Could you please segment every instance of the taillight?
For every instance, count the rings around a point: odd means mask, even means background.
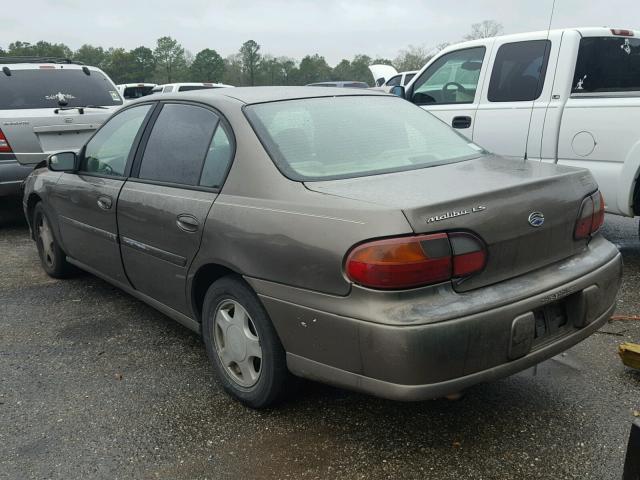
[[[345,267],[347,275],[353,282],[367,287],[379,289],[397,289],[410,288],[443,282],[455,278],[466,277],[483,269],[486,262],[486,251],[483,242],[472,234],[460,232],[460,233],[442,233],[371,241],[357,246],[351,250],[346,259]]]
[[[600,191],[598,191],[583,200],[574,232],[574,238],[577,240],[584,239],[597,232],[604,222],[605,212],[605,206],[604,199]]]
[[[1,129],[0,131],[0,153],[11,153],[12,149],[7,140]]]

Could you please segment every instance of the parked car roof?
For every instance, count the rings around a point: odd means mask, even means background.
[[[368,89],[339,89],[332,87],[318,87],[311,89],[304,86],[266,86],[264,87],[239,87],[231,89],[208,89],[183,92],[166,93],[162,94],[163,99],[190,99],[201,101],[208,97],[215,98],[221,96],[225,96],[247,104],[306,98],[338,96],[369,95],[389,95],[385,92]]]

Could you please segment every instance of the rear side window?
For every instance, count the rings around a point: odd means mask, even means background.
[[[581,39],[573,82],[572,89],[573,94],[640,91],[640,39],[634,38],[608,37],[590,37]]]
[[[551,44],[547,39],[504,44],[499,49],[494,64],[489,86],[488,99],[492,102],[530,101],[537,99],[542,92]]]
[[[90,70],[90,75],[86,75],[81,69],[73,68],[62,69],[58,68],[12,69],[10,65],[11,73],[10,77],[4,74],[0,75],[0,110],[9,109],[22,109],[55,108],[62,106],[76,107],[89,105],[108,106],[122,105],[122,100],[116,89],[104,74],[95,70]]]
[[[214,132],[219,121],[218,116],[208,109],[191,105],[177,104],[165,104],[155,123],[144,152],[138,177],[143,179],[194,186],[198,186],[204,160],[208,152]]]
[[[233,150],[233,146],[231,142],[230,137],[225,128],[220,123],[214,135],[208,151],[202,171],[200,182],[201,186],[213,188],[220,188],[225,176],[231,161],[231,157]]]

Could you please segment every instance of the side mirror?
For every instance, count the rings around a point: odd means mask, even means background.
[[[404,86],[396,85],[397,86],[393,86],[390,90],[390,93],[401,98],[406,99],[406,95],[405,88]]]
[[[47,166],[51,171],[66,172],[71,172],[76,170],[78,155],[74,152],[69,151],[65,152],[61,152],[54,154],[50,155],[47,160]]]

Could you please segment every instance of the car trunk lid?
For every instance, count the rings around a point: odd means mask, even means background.
[[[536,162],[516,161],[491,156],[473,160],[396,173],[349,179],[306,183],[307,188],[320,192],[401,209],[415,233],[425,233],[455,231],[470,231],[480,236],[487,246],[488,260],[484,271],[454,285],[457,291],[463,292],[521,275],[575,254],[583,249],[586,241],[574,241],[573,233],[583,198],[598,188],[589,171]],[[535,227],[541,217],[534,214],[542,214],[545,222]],[[528,221],[532,213],[538,220]]]

